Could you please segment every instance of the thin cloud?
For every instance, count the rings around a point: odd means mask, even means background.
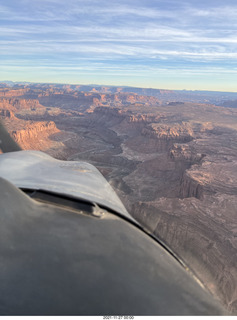
[[[70,0],[66,2],[61,0],[12,0],[0,5],[0,53],[1,61],[0,66],[6,71],[8,67],[18,67],[18,61],[25,61],[23,65],[34,67],[36,60],[40,70],[58,71],[65,72],[67,68],[72,73],[74,69],[78,71],[92,72],[91,66],[95,68],[96,72],[127,72],[139,75],[148,74],[143,70],[149,70],[149,74],[158,77],[160,71],[174,76],[174,70],[182,70],[183,74],[206,74],[206,69],[211,72],[236,75],[236,70],[232,68],[237,62],[237,37],[236,33],[237,19],[237,5],[231,6],[228,1],[220,5],[211,1],[204,6],[204,2],[188,1],[144,1],[120,0],[113,2],[106,0]],[[100,61],[102,65],[96,64]],[[81,66],[82,62],[85,66]]]
[[[189,50],[185,50],[181,47],[175,50],[160,48],[160,44],[157,44],[157,48],[153,45],[149,46],[137,43],[132,44],[116,43],[110,42],[109,47],[107,42],[102,42],[94,43],[93,41],[89,42],[71,41],[64,42],[64,41],[55,42],[47,41],[24,41],[24,46],[20,46],[20,41],[16,42],[2,41],[1,46],[1,54],[11,53],[14,55],[16,51],[20,54],[25,54],[27,55],[45,53],[50,52],[56,55],[60,53],[88,54],[93,57],[104,55],[112,58],[115,54],[117,58],[119,57],[133,57],[159,60],[160,57],[168,59],[172,58],[193,59],[205,60],[213,61],[226,59],[230,59],[234,60],[237,59],[237,52],[229,52],[223,47],[200,48],[197,46]]]
[[[237,6],[228,6],[222,5],[224,6],[217,7],[213,7],[210,9],[202,9],[192,8],[188,9],[189,13],[194,16],[201,17],[209,17],[217,19],[223,19],[227,20],[227,18],[237,18]]]

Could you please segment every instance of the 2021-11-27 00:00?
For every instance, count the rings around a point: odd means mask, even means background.
[[[106,320],[114,320],[112,319],[117,320],[134,320],[134,316],[103,316],[103,319]]]

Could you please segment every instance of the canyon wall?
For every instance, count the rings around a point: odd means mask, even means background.
[[[28,88],[14,89],[4,88],[0,88],[0,97],[11,97],[22,96],[29,92],[31,90]]]
[[[38,100],[29,99],[11,98],[0,98],[0,109],[10,110],[15,112],[24,109],[28,109],[35,110],[39,108],[43,108],[43,107],[39,102]]]
[[[48,142],[51,135],[56,134],[60,132],[56,127],[55,123],[51,121],[49,122],[37,122],[26,127],[24,129],[14,130],[10,132],[16,142],[20,145],[22,149],[31,150],[46,150],[52,147],[52,143]]]

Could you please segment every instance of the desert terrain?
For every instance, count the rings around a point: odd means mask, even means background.
[[[2,84],[0,90],[0,115],[10,133],[23,149],[41,150],[59,159],[68,160],[80,160],[90,162],[98,168],[117,192],[130,214],[170,247],[184,261],[203,283],[227,308],[230,312],[237,313],[237,139],[237,109],[224,106],[224,101],[218,96],[209,95],[210,99],[206,102],[208,94],[187,100],[190,93],[185,93],[185,99],[175,93],[169,100],[167,92],[127,92],[129,89],[81,88],[66,86],[60,87],[52,85],[19,85],[14,87]],[[211,103],[214,98],[223,106],[218,106]]]

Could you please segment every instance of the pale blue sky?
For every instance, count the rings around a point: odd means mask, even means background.
[[[83,0],[0,0],[0,81],[7,80],[41,82],[55,82],[89,84],[122,85],[174,89],[194,89],[228,91],[237,91],[237,1],[189,0],[125,0]]]

